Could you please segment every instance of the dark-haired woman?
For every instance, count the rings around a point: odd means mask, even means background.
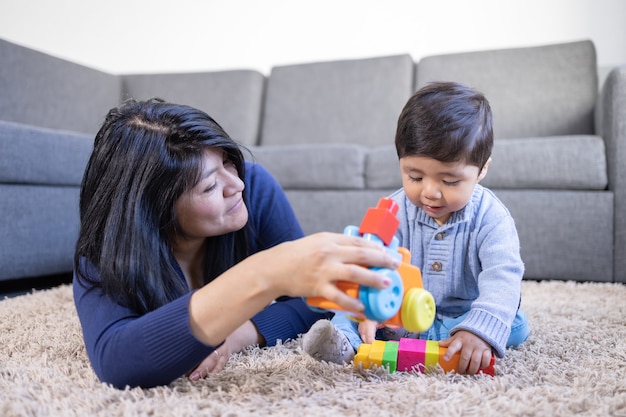
[[[80,197],[81,227],[75,254],[74,297],[90,361],[99,379],[117,387],[166,385],[184,374],[195,380],[222,369],[230,354],[250,345],[272,346],[279,340],[294,339],[326,314],[311,311],[299,297],[324,296],[355,312],[361,310],[363,305],[341,292],[334,284],[341,279],[381,288],[389,284],[384,277],[358,265],[396,267],[396,262],[380,246],[359,238],[324,232],[305,237],[285,196],[275,179],[259,165],[244,161],[240,148],[210,116],[196,108],[156,100],[129,101],[109,112],[95,139],[94,148],[83,178]]]

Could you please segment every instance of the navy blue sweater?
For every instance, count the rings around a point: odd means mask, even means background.
[[[82,327],[86,349],[93,368],[100,379],[117,387],[134,386],[149,387],[167,384],[193,369],[217,347],[204,345],[193,336],[189,324],[188,304],[191,292],[149,313],[142,315],[117,303],[103,293],[100,287],[82,284],[75,277],[73,287],[75,304]],[[246,188],[249,216],[249,221],[253,222],[258,239],[252,243],[254,251],[264,250],[282,242],[303,237],[303,232],[283,191],[273,177],[258,164],[246,163]],[[312,311],[300,298],[281,297],[251,319],[269,346],[274,346],[278,340],[292,339],[307,331],[314,322],[329,315]],[[86,262],[88,278],[98,281],[98,271]],[[178,265],[174,265],[180,272],[180,279],[185,280]]]

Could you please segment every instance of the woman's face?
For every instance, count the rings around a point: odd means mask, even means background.
[[[200,181],[190,190],[182,194],[176,202],[175,209],[179,224],[184,234],[187,239],[203,239],[207,237],[222,235],[241,229],[246,223],[248,219],[248,212],[243,199],[244,182],[239,178],[235,165],[226,159],[226,155],[219,149],[206,150],[203,156],[203,169]]]

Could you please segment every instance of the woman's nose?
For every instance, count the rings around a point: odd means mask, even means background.
[[[242,191],[245,187],[244,182],[240,179],[236,170],[232,171],[227,169],[224,170],[225,174],[224,179],[224,195],[232,195]]]

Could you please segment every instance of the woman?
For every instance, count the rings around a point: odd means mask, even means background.
[[[74,297],[89,358],[99,379],[118,387],[164,385],[187,373],[193,381],[223,369],[229,355],[255,343],[265,347],[300,335],[325,314],[310,310],[299,296],[322,296],[337,302],[350,311],[360,311],[363,305],[339,291],[333,283],[343,280],[381,288],[389,284],[380,275],[355,265],[395,267],[396,263],[381,247],[361,239],[327,232],[305,237],[285,196],[273,177],[259,165],[245,162],[239,147],[209,115],[196,109],[155,99],[143,102],[130,101],[110,111],[95,138],[94,147],[83,178],[80,197],[81,228],[75,254]]]

